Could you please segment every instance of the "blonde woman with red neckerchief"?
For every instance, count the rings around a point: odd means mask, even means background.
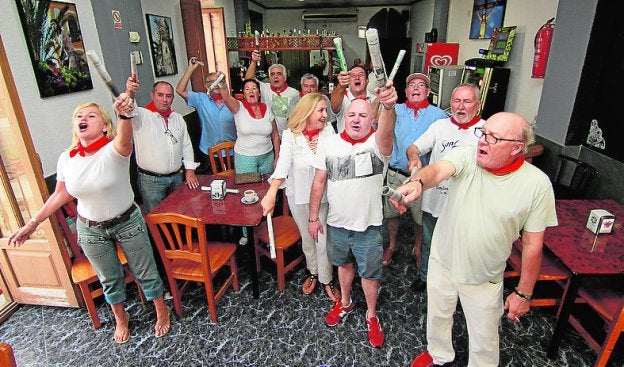
[[[309,93],[301,98],[290,116],[288,123],[288,129],[283,132],[279,158],[275,171],[269,180],[271,184],[270,188],[261,202],[264,216],[273,212],[278,189],[285,186],[285,192],[288,198],[290,209],[301,234],[303,251],[306,259],[306,264],[309,274],[304,281],[302,288],[304,294],[311,294],[316,287],[317,281],[321,283],[333,303],[340,300],[340,289],[334,286],[333,277],[333,268],[328,259],[326,249],[326,235],[320,235],[316,243],[307,230],[310,220],[319,220],[325,227],[327,216],[328,205],[325,197],[322,203],[318,218],[310,219],[309,214],[309,207],[310,191],[314,174],[313,164],[318,143],[334,133],[333,127],[326,122],[328,105],[325,98],[320,93]]]

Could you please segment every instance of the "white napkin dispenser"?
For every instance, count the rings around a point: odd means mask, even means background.
[[[590,211],[586,226],[589,230],[595,234],[611,233],[615,220],[615,216],[607,211],[602,209],[595,209]]]
[[[214,199],[224,199],[224,198],[226,194],[226,181],[224,180],[218,179],[212,181],[210,186],[211,188],[211,198]]]

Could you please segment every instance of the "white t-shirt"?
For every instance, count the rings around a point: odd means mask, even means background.
[[[349,89],[347,89],[347,94],[344,96],[340,110],[336,114],[337,128],[337,132],[340,133],[344,130],[345,124],[344,117],[351,103],[355,98]],[[366,90],[366,99],[370,104],[375,99],[375,95]]]
[[[236,128],[238,137],[235,143],[234,150],[236,153],[247,156],[257,156],[265,154],[273,150],[273,146],[271,137],[272,131],[272,121],[274,118],[273,113],[268,108],[263,118],[259,119],[252,117],[247,109],[243,106],[242,102],[238,101],[240,106],[238,112],[234,115]]]
[[[295,97],[299,95],[299,91],[291,87],[287,87],[287,89],[278,96],[277,93],[273,92],[270,87],[270,83],[260,82],[261,97],[261,101],[266,104],[269,110],[271,110],[275,118],[276,123],[279,135],[281,136],[283,131],[288,127],[287,121],[289,102]]]
[[[111,141],[91,156],[83,157],[79,155],[70,158],[68,150],[60,154],[57,164],[57,180],[65,183],[66,190],[72,196],[78,199],[77,210],[80,215],[90,220],[103,221],[111,219],[121,214],[133,204],[134,196],[130,182],[129,167],[130,158],[121,156],[115,149]]]
[[[315,167],[316,154],[311,151],[304,134],[293,134],[291,130],[287,128],[282,137],[279,159],[274,172],[269,179],[269,181],[276,178],[285,178],[284,186],[290,203],[295,204],[309,204],[311,188],[315,172]],[[333,127],[328,124],[319,134],[317,147],[334,134]],[[328,202],[325,194],[321,202]]]
[[[386,172],[390,156],[384,156],[380,153],[376,141],[376,133],[373,133],[365,142],[354,145],[344,140],[338,135],[331,136],[318,146],[317,153],[316,168],[326,170],[328,174],[326,190],[329,207],[327,224],[332,226],[354,231],[363,232],[370,226],[381,226],[383,218],[382,198],[380,192]]]
[[[471,145],[454,149],[445,156],[444,160],[450,162],[456,169],[454,175],[450,178],[448,200],[437,222],[432,241],[431,258],[441,262],[449,269],[454,282],[466,284],[478,284],[502,281],[507,259],[510,255],[512,243],[518,238],[521,230],[532,232],[542,232],[548,227],[557,225],[554,194],[548,176],[531,164],[526,162],[516,171],[502,176],[495,175],[480,167],[476,161],[476,148]]]
[[[422,156],[431,152],[429,164],[431,164],[443,159],[445,155],[453,149],[462,146],[476,146],[479,140],[474,133],[474,128],[483,126],[486,121],[482,119],[474,125],[467,129],[459,129],[457,125],[451,123],[450,118],[436,120],[413,144],[418,147]],[[435,187],[424,191],[422,195],[422,210],[437,218],[440,214],[446,202],[448,191],[448,180],[444,180]]]

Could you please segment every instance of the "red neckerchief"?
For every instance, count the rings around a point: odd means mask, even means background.
[[[223,98],[221,94],[210,94],[211,99],[214,101],[221,101]]]
[[[69,155],[71,159],[78,154],[84,158],[86,152],[96,152],[110,142],[110,140],[104,134],[101,138],[96,141],[85,147],[81,144],[80,140],[77,144],[76,147],[70,150]]]
[[[498,176],[502,176],[515,171],[519,169],[521,167],[525,160],[524,155],[521,155],[511,163],[509,165],[502,167],[498,169],[493,169],[483,168],[485,169],[489,172],[493,174]]]
[[[270,89],[279,96],[281,96],[281,93],[285,91],[288,87],[287,83],[284,83],[283,87],[281,89],[277,89],[270,85]]]
[[[425,99],[424,101],[416,105],[413,104],[408,101],[405,102],[406,106],[414,110],[414,118],[417,118],[419,109],[428,107],[430,105],[429,101]]]
[[[368,97],[366,92],[363,92],[365,93],[361,95],[356,97],[357,96],[353,96],[354,98],[353,100],[359,99],[363,100],[368,101]],[[348,97],[348,92],[346,89],[344,92],[344,95]]]
[[[252,107],[247,100],[243,99],[242,102],[243,106],[247,109],[252,118],[257,119],[255,112],[254,112]],[[267,108],[266,104],[260,102],[258,105],[260,109],[261,117],[259,118],[264,118]]]
[[[169,107],[168,111],[164,112],[165,113],[158,111],[152,100],[151,102],[146,105],[145,108],[153,112],[156,112],[160,114],[165,120],[166,121],[168,121],[169,116],[172,114],[173,110]]]
[[[466,123],[460,123],[453,117],[450,118],[451,123],[452,123],[457,126],[459,130],[466,130],[481,120],[481,116],[477,115],[471,119],[471,120]]]
[[[305,130],[301,133],[306,137],[307,137],[308,141],[312,141],[314,138],[318,136],[321,130],[322,129],[315,129],[313,130]]]
[[[356,144],[365,142],[375,131],[372,127],[368,134],[364,137],[360,139],[356,140],[352,139],[347,133],[345,129],[340,133],[340,137],[345,141],[351,143],[352,146]]]
[[[301,90],[299,93],[300,98],[301,97],[305,96],[304,95],[304,94]]]

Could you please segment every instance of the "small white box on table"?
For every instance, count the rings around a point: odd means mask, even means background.
[[[590,231],[596,234],[611,233],[615,220],[615,216],[607,211],[602,209],[595,209],[590,211],[586,226]]]

